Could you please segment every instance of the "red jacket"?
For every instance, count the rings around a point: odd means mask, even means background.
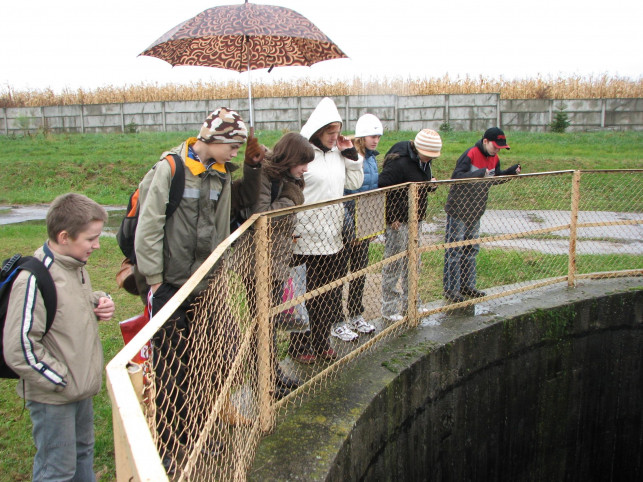
[[[488,181],[453,185],[450,190],[445,208],[447,214],[467,222],[474,222],[480,219],[485,212],[489,188],[493,183],[498,185],[499,181]],[[487,155],[481,139],[472,147],[463,153],[457,162],[451,178],[455,179],[474,178],[483,178],[488,168],[491,176],[515,175],[518,163],[503,171],[500,168],[500,163],[498,155],[491,156]]]

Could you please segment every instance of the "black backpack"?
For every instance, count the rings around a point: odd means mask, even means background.
[[[47,314],[46,322],[46,326],[44,334],[47,334],[52,325],[56,313],[57,305],[57,297],[56,288],[50,273],[43,263],[39,259],[32,256],[27,256],[23,257],[19,254],[16,254],[3,262],[0,274],[0,346],[3,355],[0,359],[0,378],[19,378],[17,374],[6,364],[4,357],[3,332],[7,313],[9,296],[15,279],[20,270],[28,270],[36,276],[37,284],[45,305]]]
[[[253,213],[251,211],[251,207],[247,207],[241,209],[235,216],[231,218],[230,227],[230,233],[232,233],[238,229]],[[278,180],[272,180],[271,185],[271,203],[275,201],[279,193],[280,181]]]
[[[116,236],[119,246],[124,255],[130,260],[134,266],[136,263],[136,256],[134,246],[136,230],[140,208],[139,199],[141,189],[147,189],[151,183],[153,172],[158,163],[144,176],[139,186],[130,197],[126,214],[122,221]],[[174,213],[181,201],[183,196],[185,184],[185,167],[181,158],[173,153],[163,158],[171,165],[172,177],[169,195],[169,202],[166,208],[166,218],[169,218]]]

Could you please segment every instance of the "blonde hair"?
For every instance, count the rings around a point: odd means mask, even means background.
[[[353,139],[353,142],[354,146],[360,155],[364,156],[366,155],[365,139],[364,137],[357,137]]]
[[[107,213],[103,207],[91,199],[83,195],[74,193],[68,193],[59,196],[53,201],[46,216],[47,233],[50,240],[57,242],[58,235],[63,231],[67,231],[71,239],[76,239],[81,232],[86,229],[89,224],[94,221],[99,221],[106,222],[108,217]]]

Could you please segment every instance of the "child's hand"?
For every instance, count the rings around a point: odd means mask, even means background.
[[[115,305],[113,301],[110,297],[100,297],[97,305],[94,309],[95,314],[99,320],[106,321],[111,319],[115,310]]]
[[[353,147],[353,144],[351,140],[344,136],[340,135],[339,134],[337,141],[337,146],[340,151],[344,151],[345,150]]]

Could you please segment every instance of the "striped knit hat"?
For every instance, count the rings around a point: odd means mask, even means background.
[[[442,143],[440,135],[436,131],[429,129],[423,129],[415,136],[414,144],[417,151],[424,156],[435,158],[440,156],[441,152]]]
[[[238,113],[225,107],[221,107],[210,114],[205,120],[197,138],[206,143],[243,143],[246,141],[248,134],[245,124]]]

